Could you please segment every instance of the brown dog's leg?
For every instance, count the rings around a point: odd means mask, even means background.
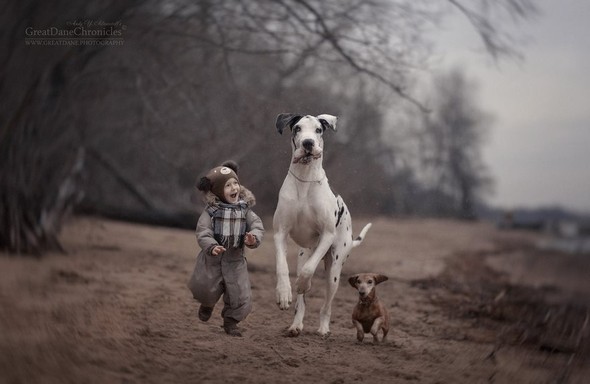
[[[378,333],[381,328],[384,321],[384,319],[381,315],[380,317],[376,318],[372,326],[370,331],[373,336],[373,340],[374,344],[379,342],[378,337]]]
[[[364,332],[363,327],[361,323],[355,320],[353,320],[353,323],[357,330],[357,338],[358,342],[362,342],[364,338]]]
[[[382,328],[383,332],[383,336],[381,341],[384,342],[386,341],[389,329],[388,327],[383,326]]]

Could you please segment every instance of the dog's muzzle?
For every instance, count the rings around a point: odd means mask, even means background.
[[[293,162],[294,163],[308,164],[309,163],[314,160],[321,158],[321,153],[314,155],[310,153],[307,153],[302,156],[294,157]]]
[[[316,146],[314,140],[310,139],[306,139],[301,142],[300,147],[296,149],[294,155],[293,159],[293,163],[307,164],[314,160],[321,158],[322,154],[322,150],[320,147]]]

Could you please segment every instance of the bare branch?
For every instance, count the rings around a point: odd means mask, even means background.
[[[349,65],[360,73],[363,73],[387,85],[388,86],[401,97],[409,101],[420,109],[421,111],[426,112],[427,108],[414,98],[407,94],[403,87],[396,83],[386,78],[382,75],[358,63],[340,44],[338,40],[331,30],[326,24],[321,16],[316,9],[312,7],[309,3],[304,0],[295,0],[296,2],[301,4],[315,16],[320,28],[320,33],[332,46]]]
[[[480,8],[466,6],[459,0],[447,0],[466,17],[479,35],[488,53],[496,60],[503,56],[514,57],[519,59],[523,57],[511,40],[511,36],[498,27],[498,20],[495,20],[492,14],[487,0],[479,0]],[[501,0],[494,3],[493,6],[504,9],[506,15],[511,18],[516,23],[537,13],[537,7],[529,0]]]

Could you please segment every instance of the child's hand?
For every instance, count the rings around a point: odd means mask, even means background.
[[[245,234],[244,243],[248,246],[252,246],[256,245],[257,240],[255,236],[252,234],[248,232]]]
[[[223,246],[217,245],[211,250],[211,254],[214,256],[216,256],[220,254],[221,253],[225,252],[226,250]]]

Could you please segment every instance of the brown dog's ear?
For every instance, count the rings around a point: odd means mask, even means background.
[[[351,286],[355,288],[357,287],[358,279],[358,274],[356,275],[352,275],[354,276],[349,277],[348,281]]]
[[[374,277],[375,283],[376,285],[381,283],[389,279],[388,278],[388,277],[384,275],[380,274],[375,274]]]

